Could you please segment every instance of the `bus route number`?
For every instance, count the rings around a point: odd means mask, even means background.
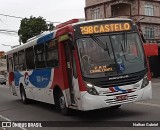
[[[89,34],[104,33],[110,32],[125,31],[131,30],[131,26],[130,23],[129,23],[125,22],[127,23],[122,23],[108,24],[99,24],[95,25],[81,26],[80,29],[82,35]]]

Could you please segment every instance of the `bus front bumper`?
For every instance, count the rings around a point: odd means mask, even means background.
[[[151,82],[149,82],[149,83],[145,88],[137,90],[137,91],[125,94],[116,95],[110,96],[106,96],[92,95],[87,92],[83,92],[82,95],[82,99],[81,97],[82,101],[82,111],[85,111],[97,109],[105,108],[118,105],[134,102],[138,101],[147,100],[152,98],[152,91]],[[126,97],[126,99],[122,100],[118,100],[117,102],[117,96],[122,96],[120,95],[125,95]]]

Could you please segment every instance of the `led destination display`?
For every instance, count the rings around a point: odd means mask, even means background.
[[[82,35],[93,34],[103,33],[110,32],[111,32],[126,31],[131,30],[131,26],[130,23],[127,22],[123,23],[119,23],[105,24],[90,25],[85,26],[81,26],[80,29]]]

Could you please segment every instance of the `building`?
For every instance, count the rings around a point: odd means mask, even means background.
[[[0,51],[0,59],[4,57],[5,56],[5,52],[4,51]]]
[[[5,75],[7,70],[7,65],[5,57],[5,52],[4,51],[0,51],[0,74],[1,74]]]
[[[100,19],[113,17],[117,17],[130,18],[136,22],[140,21],[141,28],[146,39],[146,42],[149,43],[159,43],[160,45],[160,0],[85,0],[86,4],[85,11],[85,16],[87,20],[96,19]]]
[[[1,75],[5,75],[7,71],[7,68],[6,59],[0,59],[0,75],[3,74]]]

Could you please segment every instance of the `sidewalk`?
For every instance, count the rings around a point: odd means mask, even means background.
[[[5,128],[1,128],[0,126],[0,130],[7,130]]]
[[[160,83],[160,78],[152,78],[151,82],[152,80],[152,83]]]

